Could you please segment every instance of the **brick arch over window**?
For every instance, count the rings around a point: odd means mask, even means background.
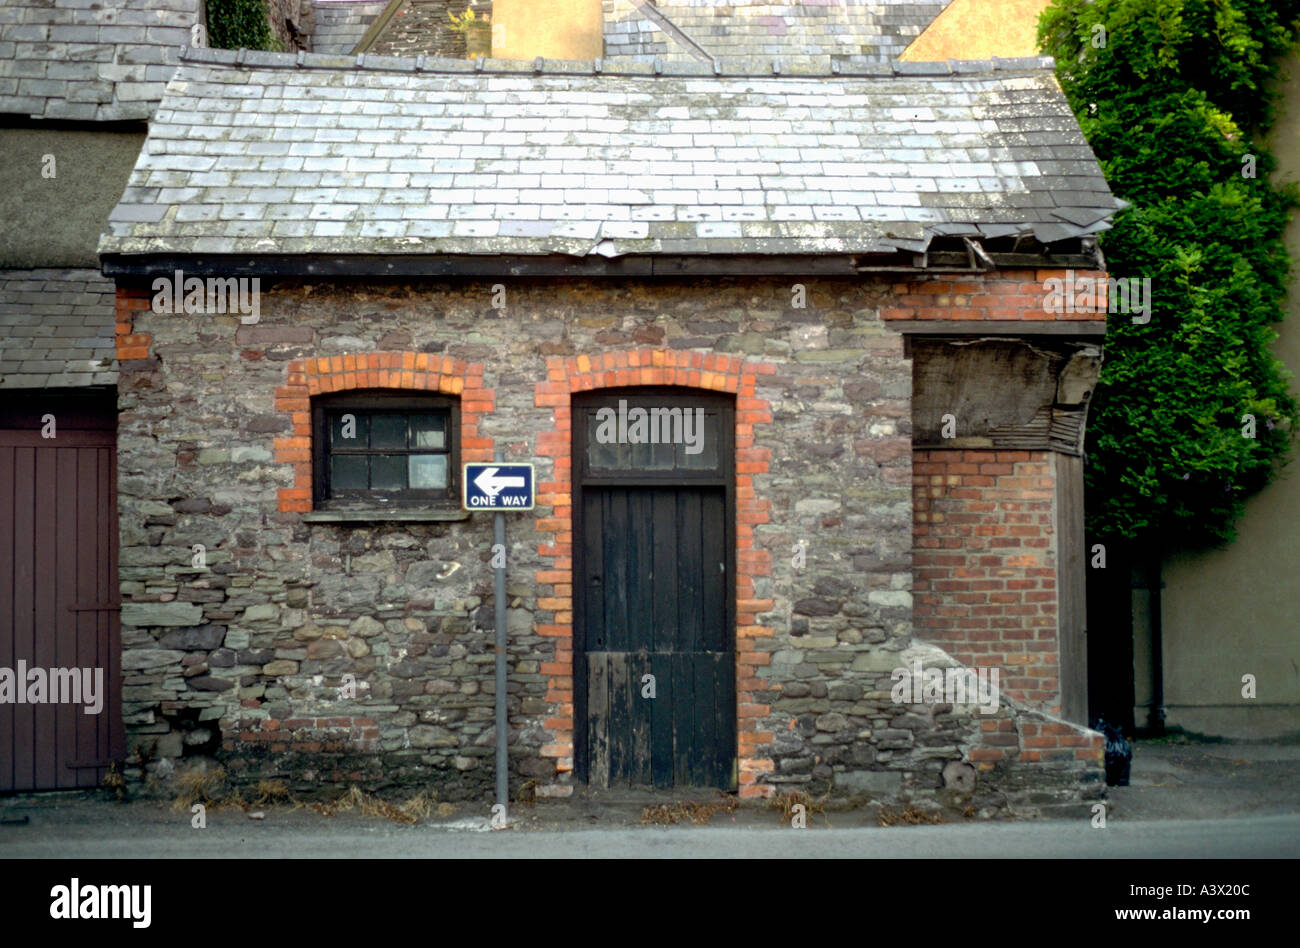
[[[770,450],[755,446],[754,426],[772,423],[770,403],[755,396],[756,377],[775,374],[775,365],[725,356],[675,350],[641,349],[571,357],[548,357],[547,381],[536,384],[535,406],[553,408],[553,429],[539,433],[536,455],[553,460],[553,480],[538,484],[536,529],[550,536],[539,543],[539,556],[551,562],[535,574],[538,591],[536,629],[540,635],[556,639],[554,660],[540,669],[549,677],[548,699],[553,715],[544,724],[551,738],[541,753],[555,759],[557,771],[566,782],[539,791],[557,796],[570,794],[574,752],[572,444],[571,397],[574,393],[612,387],[655,385],[687,387],[735,394],[737,607],[736,649],[739,791],[741,797],[769,796],[773,787],[759,784],[759,775],[775,770],[772,759],[761,755],[773,743],[773,733],[758,731],[758,721],[768,716],[771,707],[764,701],[769,682],[757,676],[758,667],[770,664],[771,654],[757,640],[772,638],[775,630],[758,624],[760,614],[773,608],[772,599],[755,599],[755,580],[772,574],[771,553],[755,546],[754,525],[770,522],[771,501],[756,494],[754,476],[769,473]]]
[[[290,414],[293,435],[274,439],[275,461],[294,465],[294,487],[279,490],[279,510],[283,512],[308,512],[312,510],[311,424],[310,396],[355,389],[383,389],[421,391],[460,396],[461,462],[491,461],[493,454],[493,440],[480,436],[479,421],[482,415],[494,411],[494,390],[483,388],[484,366],[434,354],[409,352],[379,352],[313,358],[290,362],[287,384],[275,391],[275,409]]]

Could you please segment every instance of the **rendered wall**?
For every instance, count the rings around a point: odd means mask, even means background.
[[[908,61],[982,60],[997,57],[1007,58],[1037,56],[1038,52],[1036,36],[1038,17],[1048,5],[1048,0],[954,0],[907,48],[898,58]]]
[[[603,57],[602,7],[600,0],[555,0],[545,3],[537,3],[532,0],[492,0],[492,54],[494,58],[528,60],[540,57],[550,59],[591,60]]]
[[[1209,735],[1257,739],[1300,733],[1300,585],[1300,472],[1292,468],[1250,501],[1238,526],[1238,539],[1224,550],[1179,554],[1164,564],[1163,629],[1166,724]],[[1300,58],[1293,56],[1284,68],[1291,78],[1285,82],[1270,149],[1278,160],[1278,180],[1300,181]],[[1293,286],[1287,301],[1275,351],[1292,373],[1300,374],[1300,296]],[[1293,218],[1286,233],[1292,260],[1300,258],[1300,222]],[[1257,698],[1243,699],[1241,677],[1247,673],[1257,676]],[[1135,621],[1136,647],[1146,654],[1149,625]],[[1138,690],[1150,678],[1137,669]]]

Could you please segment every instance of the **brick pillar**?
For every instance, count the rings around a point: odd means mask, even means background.
[[[1054,533],[1055,482],[1049,451],[1030,451],[934,449],[914,451],[914,627],[917,636],[942,648],[965,665],[999,667],[1003,694],[1031,706],[1059,715],[1061,698],[1058,634],[1058,566]]]

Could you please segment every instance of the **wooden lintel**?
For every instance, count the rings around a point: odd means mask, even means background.
[[[1069,336],[1090,338],[1105,337],[1106,321],[1062,320],[937,320],[886,320],[885,326],[906,335],[947,336],[981,336],[985,335],[1010,336]]]

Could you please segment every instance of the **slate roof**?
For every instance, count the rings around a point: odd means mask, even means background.
[[[102,121],[147,119],[160,99],[166,80],[170,77],[180,47],[191,40],[190,27],[199,21],[200,0],[122,0],[111,5],[95,0],[5,0],[0,6],[0,113],[17,113],[35,118]]]
[[[963,63],[862,64],[827,75],[741,75],[699,64],[461,61],[329,57],[201,49],[188,52],[151,124],[147,141],[98,249],[103,254],[603,254],[860,254],[925,249],[935,235],[1005,236],[1024,233],[1048,243],[1101,230],[1117,206],[1051,72],[1051,59]]]
[[[700,59],[691,44],[711,57],[743,56],[788,58],[812,55],[863,56],[879,60],[895,59],[945,8],[952,0],[823,0],[816,2],[763,3],[738,0],[720,4],[714,0],[658,0],[652,4],[632,0],[603,0],[605,56],[648,60],[658,56],[666,60]],[[662,17],[693,43],[683,43],[680,34],[660,26]]]
[[[0,270],[0,389],[75,387],[116,383],[114,307],[114,284],[95,270],[73,269],[38,269],[15,271]]]
[[[360,41],[371,24],[387,5],[386,0],[371,0],[367,2],[321,2],[313,0],[314,14],[314,26],[311,39],[312,51],[325,54],[350,54]]]

